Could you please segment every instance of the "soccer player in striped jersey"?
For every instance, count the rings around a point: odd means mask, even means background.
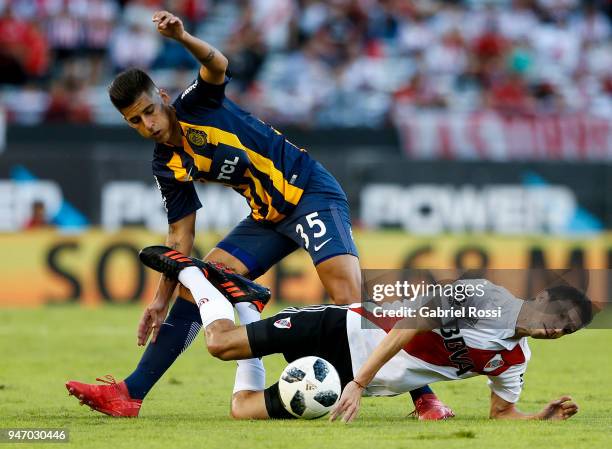
[[[360,270],[357,250],[352,237],[349,209],[346,195],[332,175],[304,150],[291,143],[279,132],[242,109],[225,96],[225,88],[230,79],[227,58],[212,46],[186,32],[180,19],[169,12],[162,11],[154,13],[153,20],[159,33],[182,44],[201,64],[197,77],[174,101],[141,70],[131,69],[118,75],[109,88],[110,99],[127,123],[143,137],[155,141],[152,169],[166,208],[169,226],[166,245],[185,254],[190,254],[195,236],[196,211],[201,208],[193,182],[216,182],[233,189],[247,200],[251,213],[208,253],[204,260],[222,264],[237,273],[255,279],[290,253],[301,247],[309,253],[324,287],[335,304],[346,304],[360,297]],[[168,314],[170,299],[178,283],[162,276],[153,301],[144,311],[138,330],[138,345],[145,345],[150,336],[153,344],[149,345],[135,371],[118,385],[127,408],[137,414],[142,400],[155,383],[193,339],[201,327],[198,311],[189,292],[181,287],[176,301]],[[427,386],[411,392],[418,414],[422,419],[440,419],[452,416],[452,412],[438,400]],[[264,371],[260,359],[239,362],[237,380],[256,390],[263,389]],[[235,305],[241,322],[246,324],[260,318],[260,311],[247,302]],[[217,295],[211,284],[209,295]],[[121,401],[112,399],[121,410]]]

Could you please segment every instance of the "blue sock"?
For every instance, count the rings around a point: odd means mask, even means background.
[[[427,394],[433,394],[433,392],[429,386],[425,385],[426,386],[410,391],[410,392],[413,402],[420,398],[422,395]]]
[[[155,344],[149,343],[135,371],[124,380],[131,397],[135,399],[143,399],[149,391],[176,359],[194,340],[201,328],[202,324],[198,308],[194,303],[181,298],[177,298],[165,321],[162,325]]]

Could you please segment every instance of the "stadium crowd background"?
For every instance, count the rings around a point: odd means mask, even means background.
[[[121,121],[106,96],[106,86],[116,72],[134,65],[151,71],[157,83],[175,94],[193,79],[196,66],[191,57],[177,44],[160,38],[150,20],[155,9],[169,9],[182,17],[189,31],[215,44],[229,56],[233,78],[230,95],[253,113],[274,123],[309,127],[384,126],[397,105],[465,112],[489,108],[508,114],[542,114],[583,113],[612,119],[612,47],[611,2],[607,0],[489,0],[440,1],[436,0],[180,0],[168,1],[144,0],[0,0],[0,103],[6,108],[9,123],[36,124],[43,122],[114,123]]]

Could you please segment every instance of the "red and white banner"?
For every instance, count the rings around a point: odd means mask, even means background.
[[[612,160],[612,121],[609,119],[581,114],[519,116],[507,116],[491,111],[482,111],[470,113],[459,113],[416,110],[410,107],[399,107],[394,112],[394,121],[399,131],[403,149],[409,157],[417,159],[463,159],[508,160],[580,160],[607,161]]]

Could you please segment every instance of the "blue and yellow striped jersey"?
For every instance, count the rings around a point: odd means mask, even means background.
[[[173,103],[183,134],[183,148],[159,144],[154,147],[153,173],[161,191],[168,216],[168,222],[172,223],[188,215],[201,207],[192,181],[221,183],[230,187],[245,197],[251,209],[252,218],[258,221],[278,222],[291,213],[300,200],[315,162],[305,150],[300,149],[285,139],[282,134],[242,109],[224,95],[228,77],[223,85],[214,85],[206,82],[199,76]]]

